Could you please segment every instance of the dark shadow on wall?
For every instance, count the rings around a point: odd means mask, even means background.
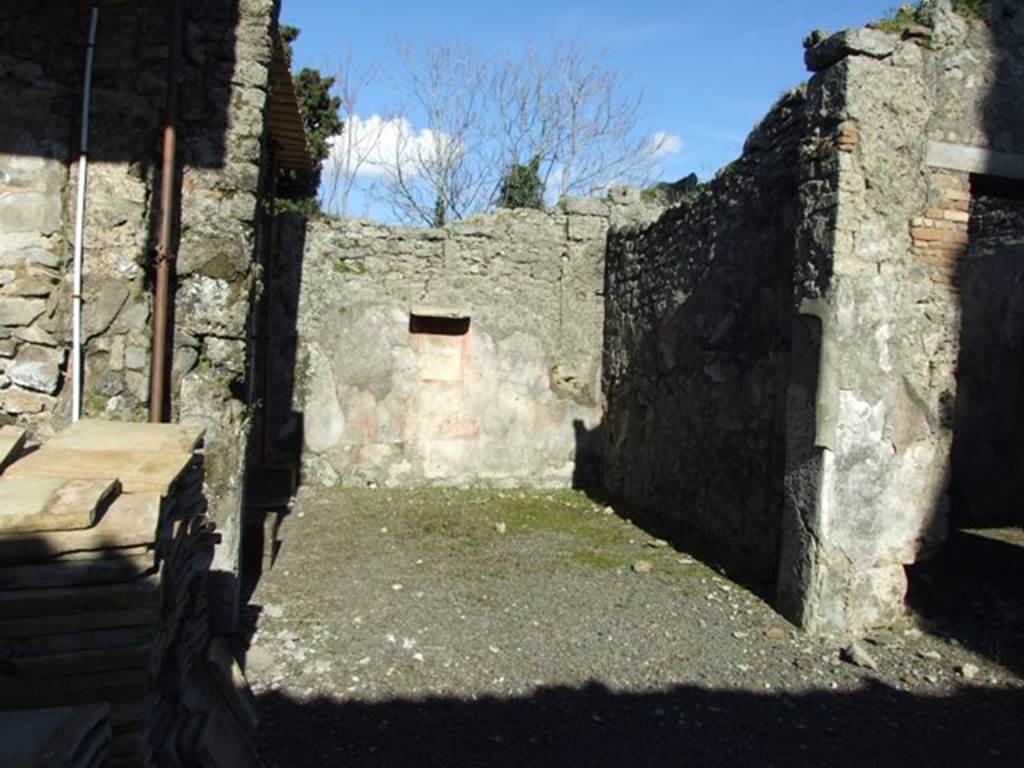
[[[935,633],[956,641],[1024,675],[1024,593],[1020,576],[1024,569],[1024,357],[1024,180],[972,175],[967,250],[956,263],[955,284],[959,296],[961,320],[951,463],[949,540],[934,560],[910,567],[909,605]],[[995,78],[983,110],[988,147],[998,152],[1024,155],[1024,6],[1015,0],[989,0],[990,28],[995,48]]]
[[[147,402],[144,388],[128,383],[125,371],[112,369],[106,347],[91,342],[112,329],[94,323],[95,316],[104,316],[112,297],[127,289],[129,308],[153,292],[161,204],[162,138],[167,110],[171,28],[171,2],[119,3],[101,2],[99,9],[91,94],[88,156],[92,167],[86,201],[84,292],[86,344],[84,405],[86,415],[100,416],[112,396],[123,398],[122,418],[144,418]],[[19,1],[0,3],[0,82],[12,108],[0,112],[0,152],[75,163],[79,156],[85,57],[92,3],[49,0],[33,3]],[[229,104],[236,67],[236,46],[239,9],[236,0],[190,0],[185,6],[178,126],[177,177],[171,187],[180,191],[183,169],[220,169],[225,165]],[[71,249],[73,190],[64,190],[65,217],[49,247],[66,262]],[[93,265],[99,256],[110,269],[115,258],[137,253],[140,278],[129,280],[120,273],[109,274]],[[64,291],[54,294],[55,325],[70,330],[70,301]],[[172,200],[172,238],[168,255],[177,254],[180,237],[180,199]],[[48,234],[49,221],[37,222],[29,212],[25,228],[37,238]],[[133,330],[126,320],[114,316],[114,334]],[[136,242],[136,216],[144,216],[144,243]],[[102,170],[101,165],[122,167],[123,179]],[[174,387],[166,387],[166,412],[171,412]],[[24,249],[29,261],[38,258],[36,245]],[[169,343],[166,369],[170,372],[174,345]],[[171,319],[173,323],[175,286],[171,286]]]
[[[803,127],[803,95],[797,92],[785,96],[748,138],[741,158],[726,168],[693,199],[667,211],[648,229],[611,234],[606,261],[603,389],[606,397],[604,491],[652,534],[699,555],[770,600],[778,571],[785,450],[786,377],[793,317],[793,283],[798,197],[799,142]],[[587,458],[589,435],[578,436],[578,462]]]
[[[266,249],[263,263],[264,285],[259,304],[255,307],[256,321],[255,352],[251,371],[256,401],[246,469],[246,531],[243,541],[242,595],[244,603],[254,591],[264,567],[272,566],[281,545],[278,533],[282,520],[288,513],[290,500],[300,481],[301,457],[304,442],[302,413],[294,410],[298,359],[298,314],[303,268],[307,219],[298,213],[283,213],[265,221]]]
[[[695,557],[709,567],[728,577],[733,578],[767,603],[773,600],[774,580],[756,576],[749,570],[733,570],[734,561],[723,555],[722,543],[710,537],[688,521],[675,519],[665,515],[663,510],[655,506],[626,500],[622,495],[610,491],[606,483],[606,435],[604,422],[589,430],[581,420],[573,420],[576,444],[572,489],[583,491],[594,502],[608,507],[619,517],[636,525],[652,538],[666,541],[675,551]]]
[[[0,117],[0,153],[57,158],[66,162],[77,158],[83,75],[91,3],[62,0],[11,1],[0,4],[0,65],[0,83],[11,101]],[[91,161],[138,164],[139,174],[147,173],[157,153],[166,102],[170,2],[126,3],[101,2],[96,46],[91,115]],[[236,0],[190,0],[186,4],[187,24],[200,20],[206,34],[191,35],[185,46],[186,63],[182,84],[182,121],[197,130],[189,140],[189,162],[195,167],[216,168],[224,165],[238,9]]]
[[[1024,524],[1024,371],[1024,180],[1013,182],[992,177],[974,176],[971,181],[971,201],[968,249],[958,262],[956,279],[961,311],[956,399],[954,409],[951,487],[951,521],[955,527],[982,527]]]
[[[595,497],[600,496],[605,483],[605,446],[606,438],[604,425],[600,424],[592,429],[587,428],[581,419],[573,419],[574,439],[574,461],[572,481],[572,487],[577,490],[582,490]]]
[[[916,695],[869,681],[856,691],[773,694],[679,686],[656,692],[616,692],[594,681],[582,688],[541,688],[531,695],[512,699],[486,697],[476,700],[434,697],[420,700],[342,701],[324,697],[302,701],[271,691],[258,697],[262,720],[262,760],[276,768],[420,766],[454,768],[462,766],[603,766],[622,768],[629,766],[780,766],[1005,766],[1024,750],[1024,735],[1017,725],[1024,714],[1024,696],[1016,690],[963,687],[949,696]]]

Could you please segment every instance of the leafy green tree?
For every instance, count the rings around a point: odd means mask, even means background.
[[[543,208],[544,185],[540,175],[541,156],[535,155],[527,165],[513,164],[504,177],[500,187],[497,205],[507,208],[530,208],[539,209]]]

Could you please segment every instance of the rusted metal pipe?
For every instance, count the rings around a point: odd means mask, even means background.
[[[176,255],[173,251],[174,221],[176,197],[177,165],[176,161],[178,105],[182,72],[184,0],[171,0],[170,55],[168,70],[167,110],[163,135],[159,229],[156,250],[156,276],[154,289],[153,334],[151,355],[149,420],[154,423],[167,421],[169,415],[165,406],[169,370],[167,364],[168,323],[171,286]]]

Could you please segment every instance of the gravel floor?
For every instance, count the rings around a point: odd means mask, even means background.
[[[605,505],[573,492],[366,490],[303,491],[281,527],[282,548],[273,568],[265,572],[251,603],[255,629],[245,664],[261,710],[261,750],[266,766],[567,766],[1018,765],[1024,750],[1024,683],[1011,648],[977,654],[941,621],[913,622],[875,633],[844,654],[844,643],[811,640],[790,627],[761,600],[693,557],[662,542]]]

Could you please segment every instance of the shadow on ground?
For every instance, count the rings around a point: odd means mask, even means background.
[[[871,681],[854,693],[763,694],[682,686],[656,693],[616,693],[595,682],[581,689],[546,688],[526,698],[465,700],[446,698],[368,702],[321,699],[300,702],[274,692],[261,696],[263,755],[266,764],[282,768],[304,766],[798,766],[978,766],[1011,764],[1024,748],[1024,732],[1018,727],[1024,714],[1024,699],[1019,692],[965,687],[950,697],[915,696]]]
[[[574,484],[574,489],[582,492],[593,502],[611,508],[618,517],[633,523],[653,539],[660,539],[666,542],[677,552],[695,557],[708,567],[748,590],[769,605],[775,605],[775,583],[761,574],[748,570],[732,567],[722,559],[720,544],[684,522],[667,519],[655,509],[632,504],[602,489],[581,484]]]
[[[997,532],[959,530],[954,532],[939,558],[910,568],[908,604],[933,634],[950,639],[1024,676],[1024,593],[1021,589],[1020,573],[1024,573],[1024,532],[1017,531],[1016,540],[999,540]]]

